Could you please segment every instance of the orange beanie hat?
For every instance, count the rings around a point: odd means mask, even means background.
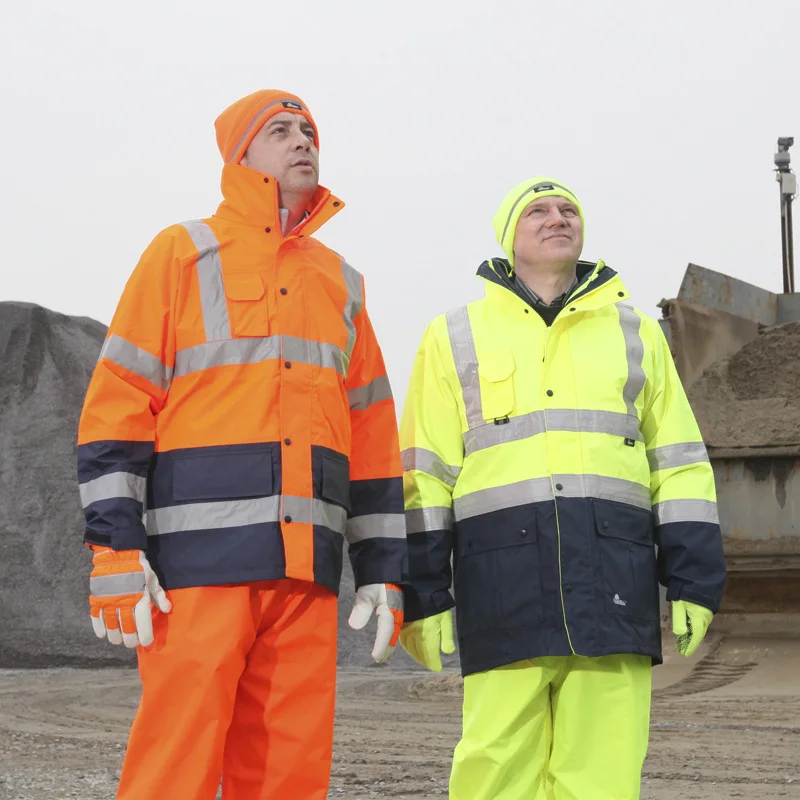
[[[316,124],[304,103],[296,96],[280,90],[261,90],[242,98],[222,112],[215,122],[216,136],[219,149],[225,163],[239,163],[253,139],[267,121],[273,116],[284,111],[298,113],[305,117],[314,129],[314,144],[319,149],[319,138]]]

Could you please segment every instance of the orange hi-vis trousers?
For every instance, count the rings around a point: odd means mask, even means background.
[[[143,695],[132,727],[117,797],[126,800],[214,800],[222,778],[224,800],[325,800],[331,768],[335,696],[337,619],[337,597],[329,589],[303,581],[284,579],[246,584],[179,589],[168,592],[173,605],[172,613],[154,615],[154,644],[138,652]]]

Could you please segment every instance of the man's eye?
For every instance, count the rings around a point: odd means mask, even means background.
[[[282,126],[277,126],[272,129],[272,133],[284,133],[286,129]]]
[[[304,135],[312,141],[314,140],[314,133],[312,129],[309,129],[304,131]]]

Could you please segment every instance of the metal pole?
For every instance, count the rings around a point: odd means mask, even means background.
[[[780,137],[778,141],[778,149],[774,157],[774,163],[776,167],[776,179],[779,183],[780,193],[781,228],[783,274],[783,293],[795,293],[793,245],[792,214],[791,204],[797,191],[796,175],[791,171],[789,149],[794,143],[793,137]]]

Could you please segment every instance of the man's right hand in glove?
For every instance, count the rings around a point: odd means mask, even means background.
[[[107,638],[113,644],[123,644],[127,647],[134,648],[140,645],[146,647],[153,642],[152,609],[154,603],[161,612],[168,613],[172,606],[142,550],[115,551],[106,547],[93,546],[93,569],[90,576],[90,593],[91,619],[94,631],[99,638]]]
[[[400,643],[410,656],[423,666],[432,671],[437,672],[442,671],[440,651],[450,655],[455,649],[452,612],[448,610],[433,616],[407,623],[403,627],[400,633]]]

